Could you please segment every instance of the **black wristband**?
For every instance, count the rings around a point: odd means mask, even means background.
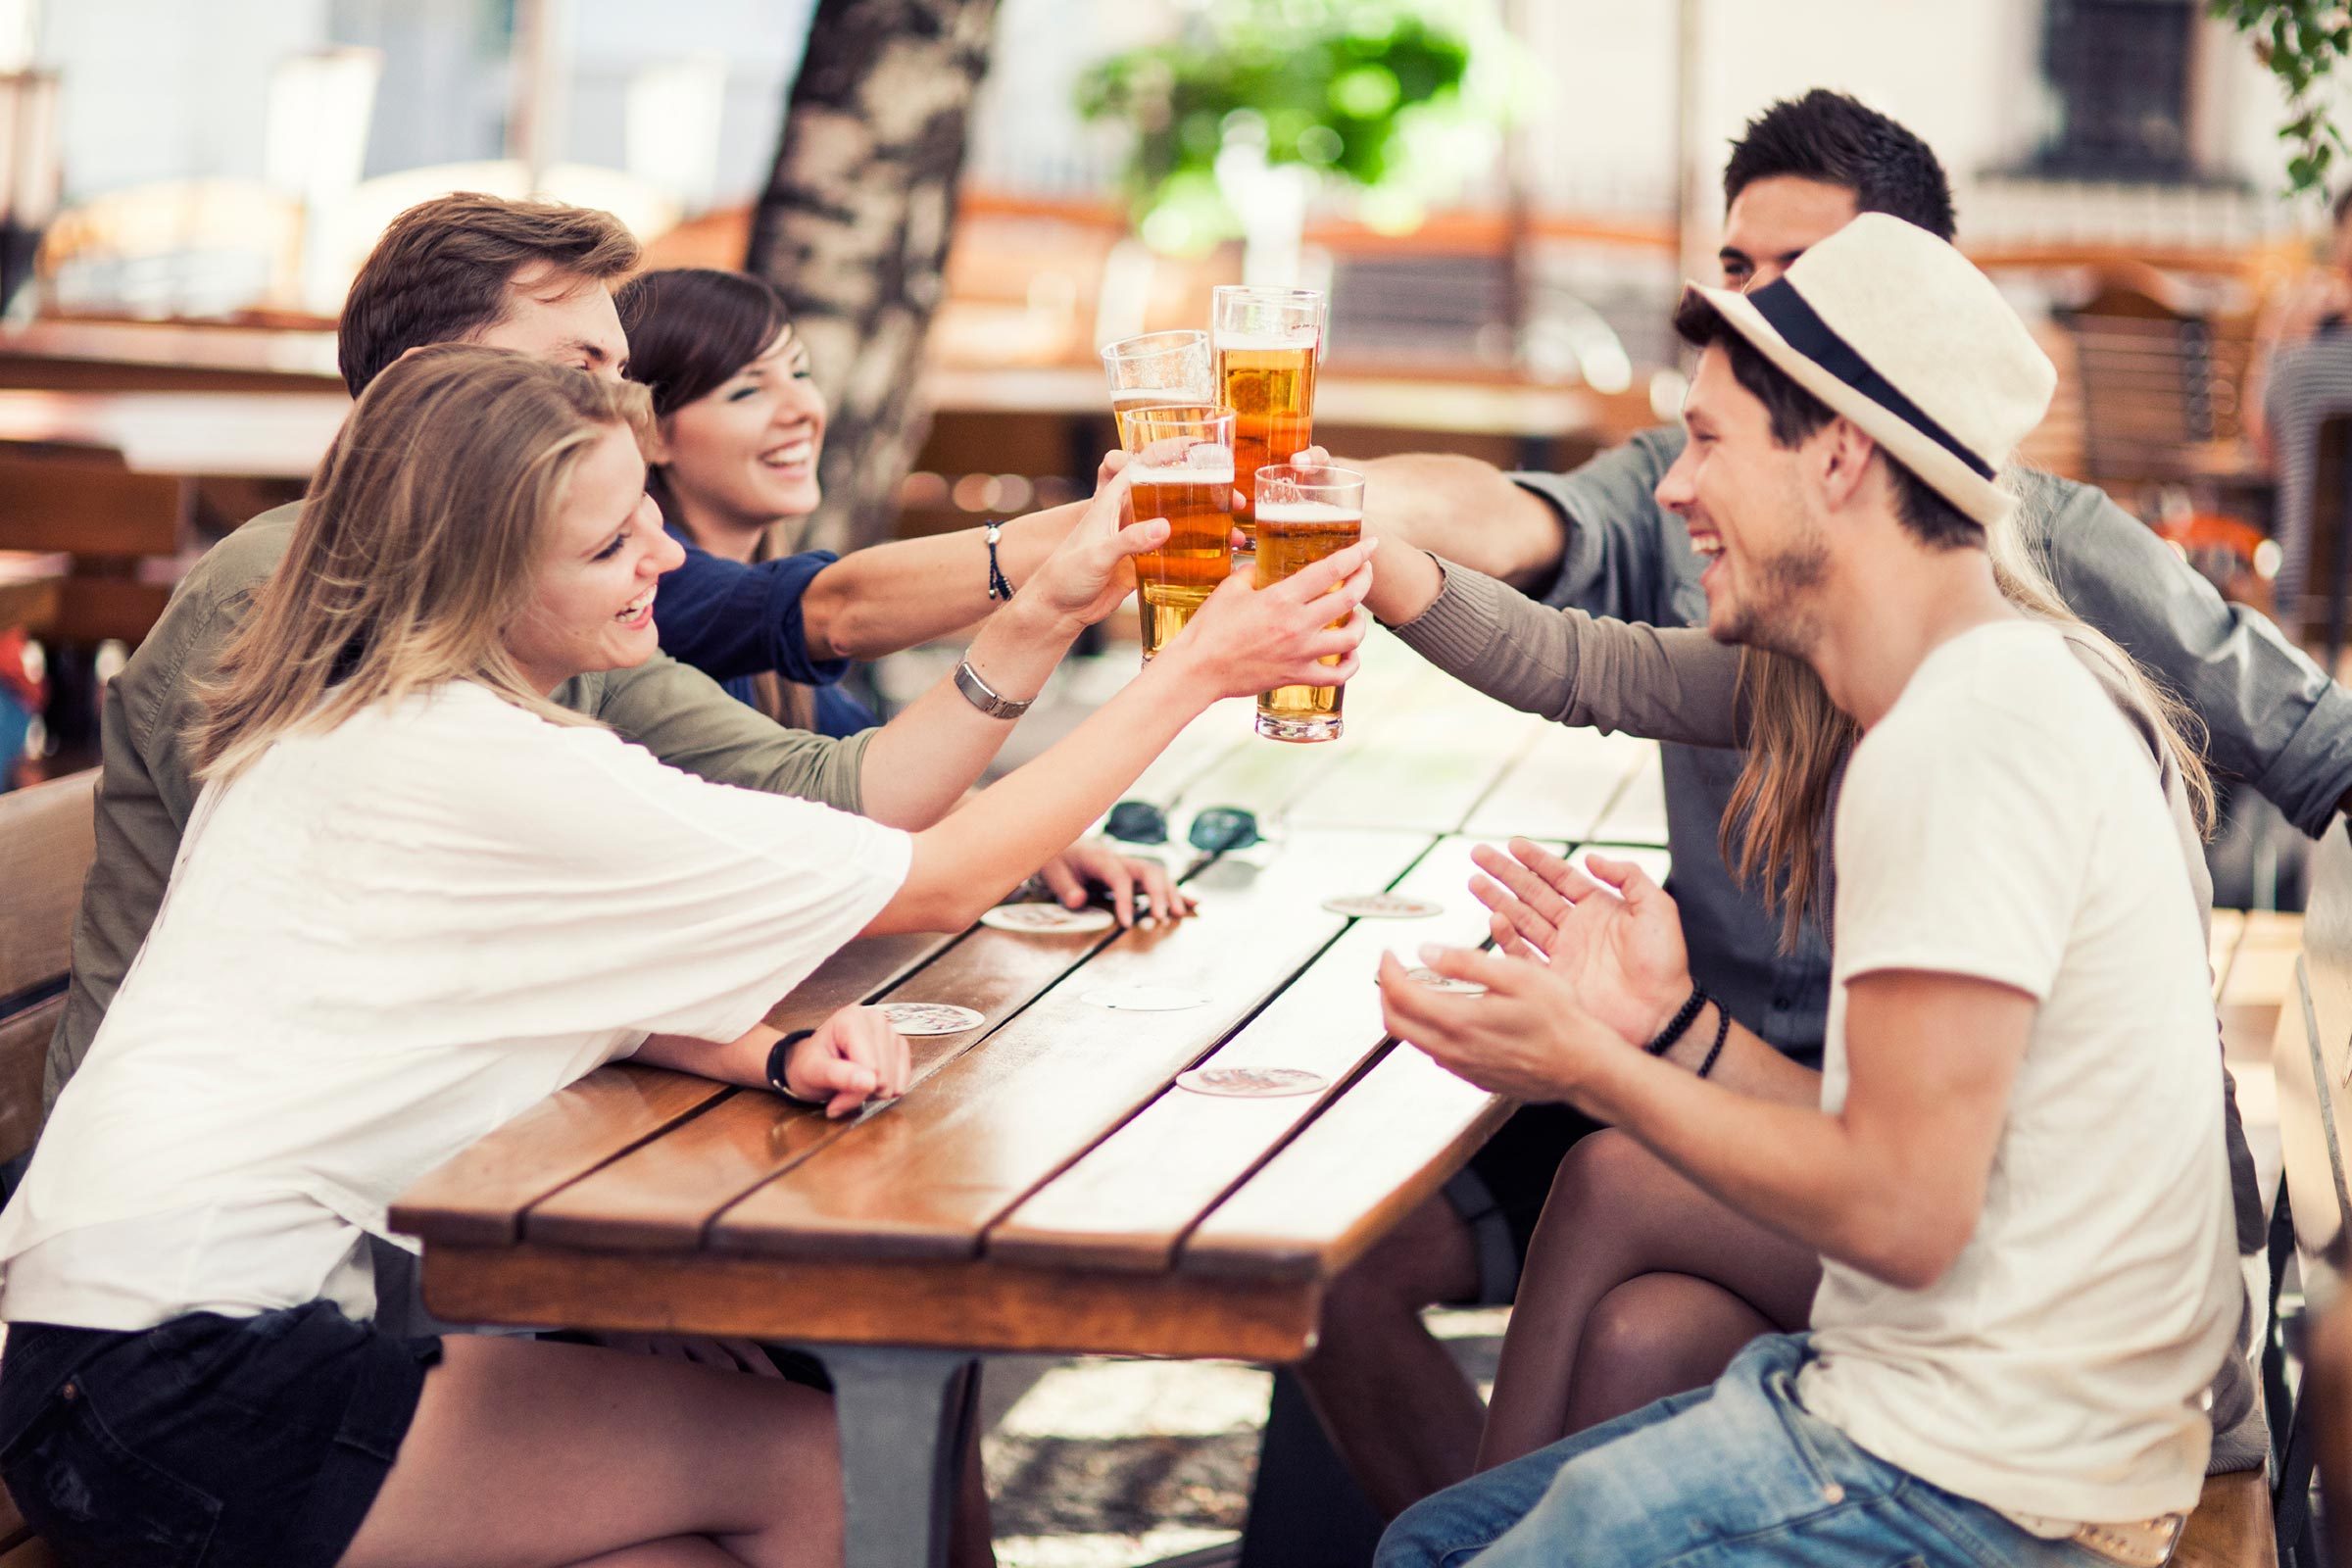
[[[817,1104],[823,1102],[798,1094],[789,1087],[787,1076],[790,1053],[799,1044],[814,1035],[814,1029],[801,1029],[786,1033],[771,1047],[766,1062],[766,1078],[772,1090],[785,1099],[804,1104]]]
[[[998,549],[1003,523],[992,522],[987,524],[984,533],[988,559],[988,597],[991,602],[1009,602],[1014,595],[1014,589],[1001,569]]]
[[[1712,1046],[1696,1072],[1696,1077],[1704,1079],[1708,1076],[1724,1049],[1728,1036],[1730,1021],[1728,1011],[1718,1004],[1718,1026]]]
[[[1652,1056],[1661,1056],[1676,1044],[1687,1031],[1709,1000],[1703,989],[1694,984],[1690,996],[1663,1030],[1642,1049]]]

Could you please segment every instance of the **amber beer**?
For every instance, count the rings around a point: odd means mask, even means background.
[[[1135,557],[1141,613],[1143,659],[1148,661],[1179,633],[1192,614],[1232,571],[1233,411],[1192,406],[1136,410],[1133,416],[1139,461],[1132,495],[1133,515],[1137,518],[1166,517],[1171,533],[1161,547]]]
[[[1359,473],[1338,467],[1308,468],[1284,464],[1261,466],[1256,479],[1257,545],[1254,585],[1263,589],[1355,543],[1361,538],[1363,480]],[[1256,733],[1285,742],[1316,742],[1337,739],[1342,733],[1343,685],[1283,686],[1259,695]]]
[[[1210,405],[1216,401],[1211,392],[1211,364],[1206,333],[1189,329],[1148,333],[1116,341],[1102,350],[1121,448],[1132,453],[1138,449],[1131,416],[1136,410],[1158,407]]]
[[[1212,336],[1218,396],[1237,413],[1235,449],[1238,486],[1254,503],[1254,474],[1266,464],[1283,464],[1310,444],[1317,365],[1323,334],[1326,302],[1320,291],[1221,286],[1213,291]],[[1255,512],[1250,509],[1240,520],[1244,536],[1254,541]]]

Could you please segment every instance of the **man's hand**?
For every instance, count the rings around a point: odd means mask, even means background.
[[[796,1096],[824,1102],[827,1117],[840,1118],[855,1112],[870,1099],[898,1097],[906,1092],[911,1075],[907,1043],[879,1008],[850,1005],[834,1013],[809,1036],[792,1049],[786,1060],[785,1082]]]
[[[1423,961],[1440,974],[1485,985],[1483,996],[1441,992],[1412,977],[1393,954],[1385,954],[1378,973],[1388,1032],[1423,1050],[1441,1065],[1478,1087],[1525,1102],[1575,1101],[1605,1054],[1639,1050],[1583,1008],[1564,979],[1539,960],[1466,950],[1430,947],[1422,951]]]
[[[1106,890],[1112,912],[1122,927],[1133,926],[1135,898],[1141,893],[1153,919],[1163,919],[1193,913],[1196,904],[1172,879],[1165,864],[1156,858],[1126,856],[1106,840],[1092,838],[1076,842],[1042,867],[1040,875],[1060,905],[1075,909],[1087,904],[1090,886]]]
[[[1491,928],[1500,952],[1544,960],[1569,985],[1582,1007],[1633,1045],[1645,1044],[1670,1022],[1692,989],[1676,903],[1635,863],[1588,854],[1589,874],[1529,840],[1513,839],[1507,855],[1484,845],[1473,850],[1473,859],[1484,874],[1473,878],[1469,890],[1492,911]]]

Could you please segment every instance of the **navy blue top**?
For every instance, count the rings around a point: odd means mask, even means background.
[[[666,529],[685,548],[685,562],[662,578],[654,609],[661,644],[671,657],[705,671],[741,702],[754,704],[754,676],[771,670],[787,681],[815,687],[815,723],[819,733],[845,737],[879,722],[863,706],[833,687],[852,667],[847,660],[816,661],[809,657],[802,616],[802,596],[816,573],[839,559],[832,552],[810,551],[749,565],[717,557],[694,544],[678,527]]]

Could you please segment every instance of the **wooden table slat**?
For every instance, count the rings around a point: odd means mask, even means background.
[[[1302,1068],[1323,1075],[1329,1086],[1320,1094],[1271,1099],[1213,1098],[1173,1087],[988,1231],[986,1255],[1027,1264],[1157,1271],[1170,1268],[1178,1242],[1193,1224],[1338,1093],[1385,1039],[1375,974],[1381,954],[1392,948],[1409,956],[1420,944],[1477,945],[1486,935],[1486,910],[1467,893],[1473,839],[1443,840],[1396,883],[1396,890],[1440,902],[1445,912],[1426,921],[1358,920],[1269,1006],[1209,1057],[1203,1066]]]
[[[1286,984],[1345,924],[1319,906],[1334,888],[1334,866],[1367,887],[1383,887],[1428,847],[1425,836],[1358,832],[1296,834],[1266,865],[1221,862],[1194,879],[1201,909],[1193,917],[1111,944],[987,1041],[986,1049],[959,1056],[912,1095],[725,1211],[709,1232],[711,1246],[729,1250],[835,1257],[956,1257],[975,1254],[983,1227],[1087,1150]],[[1133,984],[1188,989],[1206,1000],[1202,1005],[1172,1011],[1111,1010],[1083,999],[1100,988]]]
[[[521,1215],[532,1203],[669,1129],[731,1092],[723,1084],[623,1062],[596,1072],[540,1102],[427,1175],[391,1206],[390,1228],[439,1244],[493,1246],[512,1243],[519,1237]]]
[[[534,1242],[604,1249],[693,1250],[712,1217],[736,1200],[847,1132],[850,1124],[767,1094],[746,1092],[542,1201],[523,1218],[523,1235]],[[918,1085],[1088,956],[1105,939],[1100,934],[1026,935],[982,928],[971,932],[945,954],[878,995],[874,1000],[944,1001],[974,1007],[985,1019],[977,1029],[962,1034],[911,1038],[909,1044]],[[787,1003],[801,1028],[824,1014],[796,994]],[[848,966],[858,944],[834,960]]]
[[[1602,736],[1593,731],[1546,724],[1525,756],[1512,765],[1470,814],[1463,830],[1474,836],[1502,838],[1517,834],[1543,841],[1579,842],[1593,838],[1595,827],[1655,746],[1622,735]]]
[[[1232,1278],[1333,1278],[1410,1211],[1438,1191],[1510,1112],[1512,1102],[1485,1093],[1447,1072],[1415,1048],[1394,1045],[1352,1088],[1201,1222],[1179,1249],[1177,1272]]]

